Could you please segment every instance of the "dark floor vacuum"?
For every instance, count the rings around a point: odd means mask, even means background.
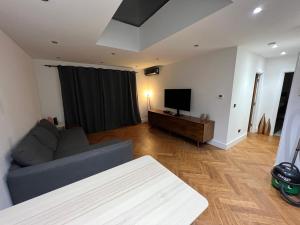
[[[294,206],[299,207],[300,207],[300,202],[299,198],[300,190],[300,173],[299,169],[295,166],[295,164],[298,154],[300,150],[300,139],[298,145],[299,146],[297,146],[292,163],[284,162],[274,167],[271,173],[272,175],[272,184],[276,189],[280,191],[281,195],[282,198],[288,203]]]

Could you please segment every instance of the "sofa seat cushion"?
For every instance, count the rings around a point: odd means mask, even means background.
[[[74,128],[61,131],[60,134],[60,138],[58,146],[54,156],[55,159],[61,158],[80,153],[85,151],[85,147],[90,145],[85,134],[82,128],[78,127],[79,128]]]
[[[23,139],[20,142],[13,150],[12,153],[12,157],[16,163],[20,165],[21,166],[31,166],[47,162],[53,160],[53,151],[42,144],[32,135],[29,134]]]
[[[36,138],[39,142],[47,147],[53,151],[56,151],[58,144],[59,139],[51,132],[47,129],[38,125],[37,124],[30,132],[30,134],[36,137]]]

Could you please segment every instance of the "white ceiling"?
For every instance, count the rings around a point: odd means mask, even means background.
[[[164,39],[201,20],[227,6],[233,2],[230,0],[190,0],[186,1],[178,0],[172,0],[167,3],[140,27],[130,25],[114,20],[110,22],[101,36],[97,43],[98,45],[103,46],[138,52],[140,52],[148,48]],[[135,3],[143,0],[134,0]]]
[[[98,39],[111,19],[122,0],[50,0],[46,2],[39,0],[0,0],[0,28],[12,38],[29,54],[34,58],[51,59],[61,56],[60,60],[80,62],[85,63],[115,65],[133,67],[137,66],[141,68],[157,64],[167,64],[187,58],[206,51],[238,45],[244,46],[256,53],[266,57],[279,57],[281,51],[285,51],[289,54],[295,54],[300,51],[300,0],[233,0],[234,3],[184,29],[140,52],[134,52],[95,45]],[[252,12],[256,6],[262,6],[265,10],[260,14],[253,17]],[[266,44],[275,40],[280,46],[276,49],[272,49]],[[50,44],[52,40],[59,41],[58,45]],[[199,44],[199,48],[194,48],[193,44]],[[112,56],[112,52],[117,53]]]

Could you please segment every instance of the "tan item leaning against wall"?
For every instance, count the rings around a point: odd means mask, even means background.
[[[265,123],[263,134],[265,135],[269,135],[268,136],[270,135],[271,127],[270,119],[269,118],[267,123]]]
[[[257,134],[258,133],[259,134],[263,134],[265,127],[265,115],[264,113],[259,123],[258,130]]]

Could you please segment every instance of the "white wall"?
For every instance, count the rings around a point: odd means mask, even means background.
[[[289,101],[283,128],[276,162],[278,165],[278,163],[286,161],[291,162],[297,145],[300,137],[300,60],[298,60],[297,68],[295,73],[290,95]],[[296,162],[296,166],[300,167],[300,157],[299,155]]]
[[[272,135],[274,130],[278,109],[284,78],[285,72],[294,72],[295,70],[297,60],[297,56],[282,56],[284,57],[272,58],[266,60],[266,64],[265,71],[262,77],[262,88],[261,101],[259,105],[258,119],[260,119],[265,112],[267,118],[271,118],[271,133]]]
[[[0,205],[0,209],[7,207],[11,204],[7,190],[5,178],[10,161],[9,152],[14,145],[29,131],[40,118],[40,109],[38,95],[37,86],[33,70],[32,59],[7,36],[0,30],[0,129]]]
[[[137,80],[137,86],[138,96],[139,106],[142,122],[147,122],[148,118],[148,110],[146,92],[148,92],[150,90],[149,85],[149,77],[145,76],[144,74],[144,70],[137,70],[136,78]]]
[[[208,113],[211,119],[216,121],[214,138],[212,142],[215,146],[223,147],[226,145],[230,107],[233,81],[233,78],[235,67],[237,48],[233,47],[212,52],[173,64],[162,67],[161,74],[158,76],[153,76],[149,77],[149,88],[152,90],[153,94],[151,101],[153,108],[164,109],[164,89],[169,88],[192,88],[191,110],[190,114],[197,117],[203,113]],[[224,99],[218,99],[218,94],[224,94]]]
[[[64,116],[60,84],[58,72],[57,68],[51,68],[43,66],[45,65],[64,65],[77,66],[90,67],[111,69],[128,70],[132,70],[128,68],[111,66],[86,64],[70,62],[58,61],[47,60],[35,59],[34,62],[35,73],[38,84],[39,93],[41,108],[42,117],[46,117],[50,116],[53,117],[57,117],[60,122],[64,122]],[[145,120],[145,109],[146,105],[144,95],[144,81],[145,77],[142,72],[137,73],[137,87],[138,91],[139,103],[141,114],[142,119]]]
[[[235,70],[234,80],[232,94],[231,106],[227,142],[228,147],[233,144],[245,137],[246,137],[247,133],[250,114],[252,98],[256,74],[264,72],[265,64],[265,59],[262,57],[252,53],[245,49],[240,46],[237,51],[236,65]],[[257,125],[256,120],[256,115],[254,115],[254,127],[258,126]],[[240,128],[241,132],[237,132]],[[237,106],[234,109],[234,104]],[[257,94],[260,96],[260,93]],[[261,89],[260,87],[259,93]]]

